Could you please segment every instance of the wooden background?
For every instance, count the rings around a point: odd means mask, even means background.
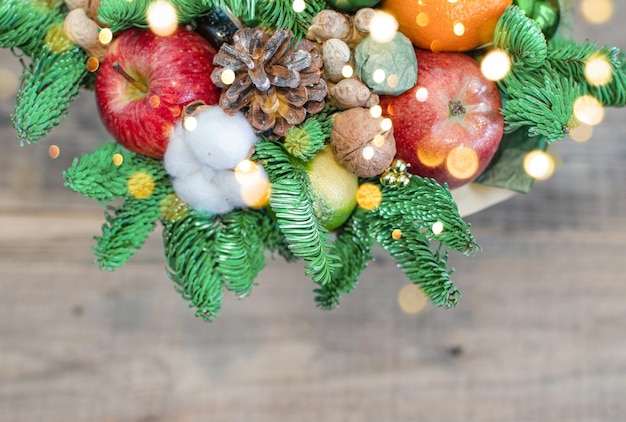
[[[446,311],[429,305],[420,315],[405,315],[397,305],[397,292],[407,281],[384,252],[376,250],[376,260],[364,273],[358,288],[331,314],[315,309],[311,281],[304,277],[301,266],[269,261],[250,297],[240,302],[228,294],[220,317],[212,325],[195,318],[165,275],[160,236],[156,232],[129,265],[114,273],[100,272],[92,262],[92,236],[99,233],[103,213],[97,206],[63,188],[61,173],[76,155],[88,152],[107,137],[98,120],[91,93],[84,92],[66,121],[38,146],[18,147],[9,119],[14,99],[0,99],[0,421],[418,421],[423,422],[626,421],[626,194],[626,112],[612,108],[590,142],[582,144],[565,139],[556,147],[564,162],[552,178],[538,184],[531,194],[514,198],[468,219],[484,251],[472,259],[454,254],[455,280],[464,295],[458,308]],[[587,37],[626,48],[626,4],[614,0],[615,15],[606,25],[594,26],[579,21],[574,34],[579,41]],[[5,51],[0,53],[0,66],[19,71],[17,61]],[[61,156],[53,161],[47,154],[51,143],[60,146]]]

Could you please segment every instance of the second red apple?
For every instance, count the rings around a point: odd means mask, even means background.
[[[410,164],[409,170],[412,174],[435,179],[441,184],[447,183],[450,189],[469,183],[483,172],[494,155],[502,138],[504,124],[503,117],[500,113],[501,99],[497,85],[483,76],[477,61],[462,53],[436,53],[416,49],[418,64],[418,81],[415,87],[399,96],[380,96],[384,115],[392,120],[398,157]]]

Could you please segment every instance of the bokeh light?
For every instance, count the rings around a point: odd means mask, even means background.
[[[613,4],[611,0],[582,0],[580,7],[581,12],[584,18],[589,22],[593,24],[602,24],[609,21],[613,15]]]
[[[354,70],[352,66],[350,65],[344,65],[341,71],[343,77],[345,78],[349,78],[353,76],[354,72]]]
[[[511,61],[509,56],[505,51],[498,49],[494,49],[485,55],[485,56],[481,62],[481,73],[488,79],[494,81],[498,81],[504,78],[509,72],[511,68]]]
[[[604,119],[604,109],[601,103],[594,97],[590,95],[583,95],[576,99],[574,106],[574,114],[578,121],[585,124],[593,126],[598,124]]]
[[[381,121],[380,126],[381,130],[384,131],[388,131],[392,129],[393,124],[390,118],[385,118]]]
[[[479,159],[477,153],[471,148],[463,146],[459,146],[450,151],[446,159],[446,167],[449,173],[454,177],[461,180],[468,179],[475,175],[478,170],[479,164]]]
[[[264,170],[255,162],[248,159],[244,159],[238,163],[234,170],[236,180],[240,185],[240,193],[243,200],[248,206],[257,208],[265,206],[269,200],[270,192],[270,184],[267,176]]]
[[[374,148],[370,146],[367,146],[363,148],[362,153],[363,158],[367,160],[371,160],[374,156],[375,152]]]
[[[306,7],[306,4],[304,0],[294,0],[292,4],[292,6],[293,10],[297,13],[300,13],[304,11]]]
[[[139,171],[129,177],[127,184],[128,190],[131,195],[136,198],[139,199],[147,198],[154,192],[155,186],[154,178],[149,174],[145,172]]]
[[[231,69],[224,69],[220,76],[220,78],[221,82],[225,85],[230,85],[235,81],[236,77],[236,76],[235,72]]]
[[[424,102],[427,101],[429,93],[428,94],[428,89],[425,87],[420,87],[415,91],[415,95],[416,99],[420,102]]]
[[[55,159],[59,157],[60,153],[60,148],[56,145],[51,145],[48,150],[48,151],[50,158]]]
[[[376,11],[371,19],[369,28],[372,39],[379,43],[385,43],[391,41],[396,35],[399,25],[397,21],[394,17],[387,13],[379,11]]]
[[[400,309],[407,314],[417,314],[424,310],[427,304],[427,299],[426,297],[419,287],[413,284],[407,284],[400,289],[397,299]]]
[[[589,57],[585,63],[584,72],[586,80],[591,84],[595,86],[603,86],[611,82],[613,70],[612,66],[608,59],[602,53]]]
[[[149,5],[146,18],[151,31],[158,36],[168,36],[175,32],[178,26],[178,21],[176,9],[174,7],[169,1],[161,0],[157,0]]]
[[[115,166],[119,166],[123,163],[124,159],[122,154],[117,153],[113,155],[112,160],[112,161]]]
[[[523,163],[524,171],[531,177],[538,180],[544,180],[549,178],[554,173],[555,167],[555,162],[552,156],[544,151],[540,150],[535,150],[528,153],[525,157]]]
[[[382,69],[377,69],[373,72],[372,77],[375,83],[382,83],[385,79],[386,75],[384,70]]]
[[[401,229],[394,229],[392,232],[392,239],[397,240],[398,240],[402,237],[402,233]]]
[[[191,132],[197,129],[198,123],[196,117],[192,116],[188,116],[183,119],[183,125],[184,129]]]
[[[436,221],[432,226],[431,229],[434,235],[438,235],[442,233],[444,228],[444,224],[440,221]]]
[[[580,122],[579,121],[577,125],[570,129],[569,136],[571,139],[577,142],[585,142],[592,138],[593,132],[593,126]]]
[[[373,118],[377,118],[381,117],[382,113],[382,108],[379,104],[372,106],[370,109],[370,114]]]
[[[455,35],[459,36],[463,36],[465,32],[465,25],[461,22],[458,21],[454,23],[453,27],[453,31]]]
[[[356,195],[356,200],[358,205],[362,208],[369,211],[374,209],[379,206],[382,201],[382,193],[379,187],[372,183],[367,182],[360,185],[357,190]]]
[[[112,31],[108,28],[104,28],[99,32],[98,37],[98,39],[101,44],[105,45],[109,44],[112,40],[113,39],[113,35]]]

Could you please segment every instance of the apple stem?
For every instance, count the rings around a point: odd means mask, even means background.
[[[143,93],[148,93],[148,86],[140,81],[134,78],[126,72],[119,62],[117,61],[111,64],[115,71],[116,71],[122,76],[129,82]]]

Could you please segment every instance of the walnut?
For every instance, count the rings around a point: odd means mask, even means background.
[[[372,117],[370,110],[365,108],[352,108],[340,113],[335,119],[330,136],[330,143],[335,159],[349,171],[363,178],[375,177],[388,169],[396,154],[396,147],[392,128],[386,132],[381,129],[382,117]]]
[[[334,85],[330,85],[328,89],[328,99],[334,107],[340,110],[344,110],[357,107],[370,107],[379,103],[379,96],[371,91],[364,83],[357,79],[352,78],[350,79],[344,79]]]

